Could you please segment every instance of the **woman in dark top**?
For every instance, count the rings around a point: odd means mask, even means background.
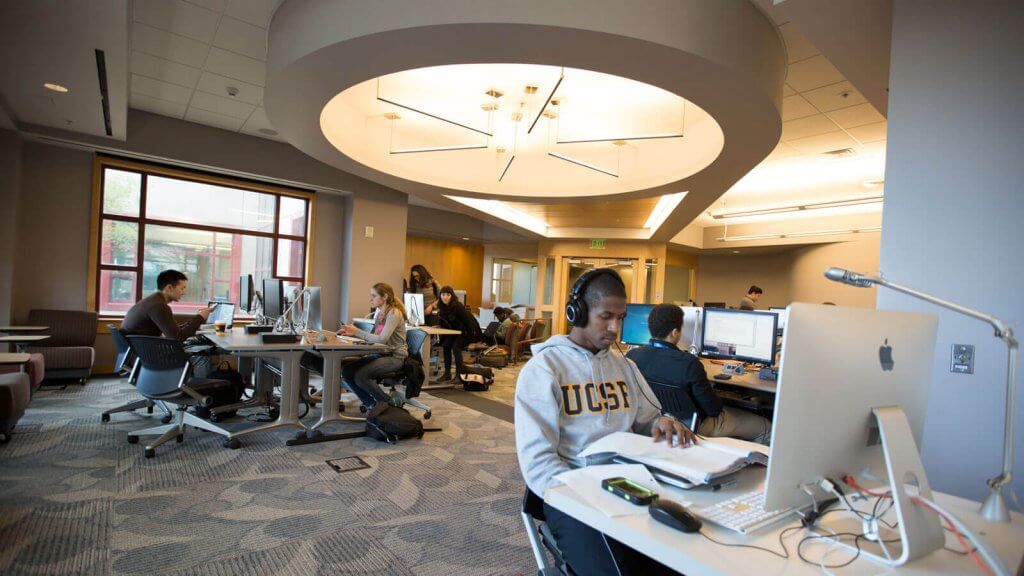
[[[424,323],[433,327],[439,323],[438,310],[439,286],[424,266],[419,263],[411,267],[409,284],[408,289],[409,293],[422,294],[424,302]]]
[[[444,351],[444,361],[445,371],[441,381],[456,380],[461,382],[461,376],[464,372],[462,352],[468,344],[477,342],[482,339],[482,334],[478,323],[467,307],[460,303],[452,288],[448,285],[440,289],[438,305],[442,327],[459,330],[461,334],[445,336],[442,340]],[[452,356],[454,356],[456,367],[456,373],[453,379],[451,375]]]

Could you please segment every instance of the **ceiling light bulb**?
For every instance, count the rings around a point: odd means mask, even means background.
[[[64,86],[54,83],[44,83],[44,88],[60,93],[68,93],[69,89]]]

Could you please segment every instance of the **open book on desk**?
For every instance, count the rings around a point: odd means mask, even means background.
[[[657,470],[661,470],[683,478],[696,485],[707,484],[738,471],[751,464],[768,465],[768,447],[751,442],[730,438],[708,438],[700,441],[697,445],[686,448],[670,445],[665,441],[653,442],[651,437],[625,432],[617,432],[603,438],[592,444],[579,454],[584,457],[600,454],[615,454]]]

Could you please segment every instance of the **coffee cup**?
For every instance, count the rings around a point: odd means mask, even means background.
[[[222,320],[217,320],[214,324],[216,332],[221,333],[225,332],[226,328],[226,321]]]

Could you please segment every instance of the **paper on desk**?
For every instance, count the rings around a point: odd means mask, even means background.
[[[637,464],[610,464],[589,466],[568,471],[555,476],[554,479],[564,484],[582,499],[609,517],[633,515],[648,515],[647,507],[632,504],[602,489],[602,481],[609,478],[624,477],[653,491],[657,491],[657,483],[645,466]]]

